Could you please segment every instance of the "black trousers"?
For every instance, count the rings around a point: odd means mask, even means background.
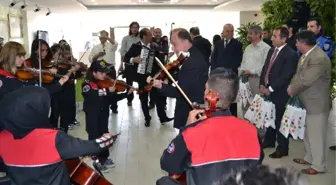
[[[90,109],[85,111],[86,131],[87,131],[89,140],[94,140],[101,137],[103,134],[108,133],[108,124],[109,114],[109,110],[108,106],[106,106],[100,110],[90,110]],[[104,163],[108,158],[110,154],[108,149],[106,149],[97,155],[99,162]]]
[[[133,82],[134,82],[132,78],[130,77],[126,77],[126,83],[131,86],[133,86]],[[132,93],[128,95],[127,98],[128,102],[132,102],[134,98],[134,93]]]
[[[231,107],[229,108],[232,115],[236,117],[237,117],[237,103],[233,103],[229,106]]]
[[[156,88],[153,88],[150,93],[151,93],[156,106],[158,116],[160,120],[163,120],[167,118],[167,116],[165,110],[165,99]],[[152,120],[151,119],[151,117],[149,113],[149,105],[148,100],[149,96],[149,92],[144,91],[144,92],[139,94],[139,98],[141,103],[142,110],[146,121]],[[139,89],[143,89],[147,83],[146,82],[147,75],[141,75],[139,74],[137,80],[138,78],[138,81]]]
[[[61,92],[53,94],[52,98],[51,107],[52,112],[51,110],[50,122],[53,127],[58,128],[59,117],[60,119],[60,127],[63,131],[67,133],[68,131],[68,126],[73,123],[74,119],[76,115],[76,107],[74,107],[76,104],[75,86],[74,83],[71,83],[67,82],[67,83],[63,85],[63,88]]]
[[[264,140],[264,145],[275,145],[276,140],[278,144],[278,145],[276,149],[277,151],[282,152],[288,152],[289,148],[288,150],[289,141],[288,138],[284,137],[279,131],[281,124],[282,117],[284,113],[286,108],[286,104],[276,104],[275,102],[276,115],[275,126],[276,124],[276,129],[270,128],[272,127],[267,128],[267,129]]]

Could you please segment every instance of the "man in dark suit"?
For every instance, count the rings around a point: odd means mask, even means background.
[[[270,30],[269,29],[265,29],[264,27],[263,32],[263,41],[269,45],[271,48],[272,46],[272,39],[271,41],[272,34]]]
[[[157,56],[157,51],[151,46],[152,38],[152,34],[149,29],[143,28],[139,33],[141,41],[134,44],[131,47],[125,55],[124,62],[133,68],[133,73],[129,75],[133,80],[137,82],[139,86],[139,89],[143,89],[147,85],[146,81],[147,77],[151,75],[154,65],[154,57]],[[165,103],[160,97],[160,93],[154,89],[150,92],[154,94],[153,97],[156,97],[154,101],[156,105],[157,111],[158,116],[161,122],[162,123],[167,122],[172,120],[174,118],[168,118],[165,111]],[[139,96],[141,103],[142,110],[145,118],[145,126],[148,127],[150,126],[151,117],[149,113],[148,94],[149,92],[145,91],[141,93],[140,92]]]
[[[208,40],[204,38],[200,35],[200,31],[198,27],[193,27],[189,30],[192,41],[192,45],[198,49],[204,56],[206,61],[208,61],[210,60],[211,50],[211,44]]]
[[[233,38],[234,30],[234,28],[232,24],[225,24],[223,30],[223,38],[225,39],[218,41],[215,45],[214,50],[211,57],[211,71],[219,67],[224,67],[230,69],[236,73],[237,75],[238,73],[238,69],[241,64],[242,60],[243,53],[242,44],[241,42]],[[232,103],[230,107],[231,114],[235,116],[237,116],[237,103]]]
[[[176,80],[181,88],[188,97],[192,102],[203,103],[204,101],[204,96],[205,84],[208,78],[208,63],[205,59],[200,51],[196,47],[192,46],[192,41],[190,35],[188,31],[182,28],[172,30],[172,35],[171,42],[173,49],[173,51],[178,54],[178,53],[183,52],[187,57],[183,63],[179,72]],[[191,107],[176,87],[167,84],[163,84],[161,80],[154,80],[153,86],[157,88],[167,96],[169,97],[176,98],[175,112],[174,127],[179,129],[185,125],[187,121],[188,114],[191,109]]]
[[[289,40],[288,38],[287,43],[293,50],[297,51],[296,43],[296,39],[295,35],[297,31],[297,28],[295,24],[292,20],[290,20],[288,21],[282,26],[287,28],[289,32]]]
[[[273,32],[273,37],[272,42],[274,47],[269,50],[266,60],[261,73],[260,82],[260,93],[266,96],[270,96],[271,101],[275,104],[276,113],[276,117],[275,121],[276,129],[270,127],[267,129],[263,144],[263,148],[268,148],[275,147],[275,143],[277,140],[278,145],[275,152],[269,155],[270,158],[280,158],[288,155],[288,150],[289,140],[282,135],[279,131],[280,126],[282,117],[285,111],[289,96],[287,93],[287,88],[290,82],[296,71],[298,60],[298,56],[296,52],[286,43],[289,36],[288,28],[283,27],[278,27]]]

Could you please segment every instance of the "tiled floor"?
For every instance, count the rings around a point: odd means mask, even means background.
[[[134,99],[132,107],[128,107],[125,100],[119,102],[118,114],[112,114],[110,117],[110,128],[113,133],[122,132],[116,143],[110,150],[111,152],[111,158],[116,162],[116,167],[105,175],[114,185],[154,185],[156,180],[166,174],[160,168],[159,160],[162,152],[172,139],[177,133],[170,123],[162,126],[158,120],[155,109],[151,109],[152,123],[151,127],[147,128],[144,126],[143,121],[144,120],[138,98]],[[287,167],[293,167],[299,170],[306,166],[297,165],[292,162],[292,158],[303,156],[304,152],[303,142],[290,140],[290,156],[275,160],[267,157],[273,150],[269,149],[265,150],[266,156],[264,164],[268,164],[274,167],[284,166]],[[330,151],[328,154],[328,172],[325,174],[313,176],[307,176],[311,184],[312,185],[335,185],[335,152]],[[87,135],[85,131],[84,115],[81,111],[77,117],[81,124],[81,126],[75,128],[74,130],[70,131],[70,134],[87,140]],[[173,116],[174,104],[174,100],[168,98],[168,116]]]

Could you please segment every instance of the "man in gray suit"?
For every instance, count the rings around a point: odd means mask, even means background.
[[[329,58],[320,48],[316,46],[316,41],[314,33],[310,31],[303,31],[297,34],[297,41],[296,45],[298,49],[302,54],[298,64],[297,71],[290,86],[288,87],[287,91],[290,96],[298,95],[307,112],[306,119],[306,126],[304,142],[306,153],[304,159],[294,159],[294,162],[301,164],[306,164],[311,165],[309,168],[302,170],[303,173],[313,175],[320,173],[324,173],[326,170],[326,137],[327,123],[331,104],[330,93],[331,63]]]

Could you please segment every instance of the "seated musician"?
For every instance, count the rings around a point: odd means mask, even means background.
[[[100,138],[93,140],[82,140],[68,135],[62,131],[52,129],[49,123],[48,115],[50,112],[50,97],[48,91],[42,87],[28,86],[12,92],[6,95],[0,102],[0,125],[2,130],[0,133],[0,156],[7,167],[8,175],[11,181],[11,184],[20,185],[70,185],[70,179],[65,160],[77,158],[81,156],[92,155],[99,153],[113,144],[113,135],[109,133],[105,134]]]
[[[231,69],[224,69],[223,71],[212,74],[209,78],[205,86],[204,98],[206,99],[210,95],[219,97],[216,106],[218,110],[214,112],[208,117],[204,116],[204,110],[194,110],[190,111],[186,126],[182,128],[180,133],[171,142],[166,150],[165,149],[160,161],[161,168],[171,174],[181,174],[186,171],[187,184],[203,185],[212,183],[220,180],[224,174],[228,174],[231,170],[245,166],[253,166],[257,165],[261,162],[263,155],[258,136],[257,129],[249,122],[232,116],[229,110],[230,104],[235,100],[238,89],[238,77]]]
[[[10,41],[5,44],[1,52],[0,53],[0,100],[1,100],[3,96],[9,92],[13,91],[22,87],[26,85],[35,85],[33,84],[29,84],[21,81],[15,77],[17,73],[19,67],[23,65],[26,52],[23,46],[19,43],[18,42]],[[67,76],[65,76],[59,80],[59,86],[63,85],[70,78]],[[46,88],[51,92],[51,89]]]

